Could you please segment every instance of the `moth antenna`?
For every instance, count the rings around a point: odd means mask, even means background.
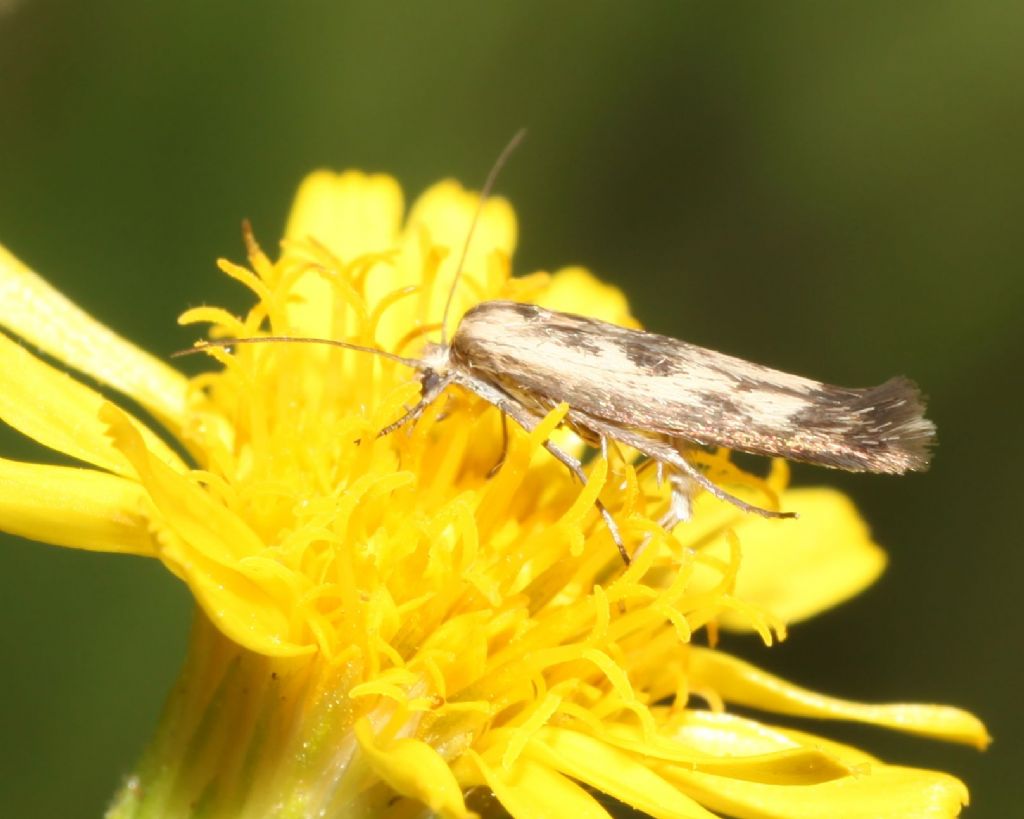
[[[424,365],[422,361],[397,355],[377,348],[331,339],[284,336],[266,336],[250,338],[230,338],[198,342],[193,347],[171,353],[170,357],[175,358],[195,354],[211,348],[225,348],[241,344],[280,343],[295,343],[328,345],[377,355],[415,369],[423,369]]]
[[[460,254],[453,281],[446,300],[442,318],[441,333],[441,346],[447,346],[447,329],[448,319],[456,290],[474,233],[483,209],[490,195],[498,175],[509,157],[525,137],[526,129],[521,127],[506,145],[494,163],[481,190],[479,202],[476,208]]]

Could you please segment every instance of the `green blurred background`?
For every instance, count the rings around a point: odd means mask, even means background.
[[[932,472],[899,480],[796,469],[797,481],[839,484],[855,497],[892,558],[888,574],[861,598],[796,629],[778,650],[733,638],[726,645],[808,686],[857,699],[941,701],[968,707],[986,719],[997,742],[987,754],[863,728],[811,726],[897,762],[950,770],[970,784],[976,817],[1020,816],[1022,682],[1020,488],[1024,354],[1024,4],[1009,2],[572,3],[83,2],[0,1],[0,240],[109,326],[163,356],[190,343],[195,333],[174,325],[181,309],[204,302],[242,308],[245,296],[213,268],[216,256],[242,257],[238,221],[250,216],[267,248],[275,245],[295,186],[306,171],[322,165],[392,172],[411,196],[449,174],[477,187],[505,141],[523,124],[531,133],[498,184],[520,216],[519,272],[580,262],[624,288],[648,328],[832,382],[862,386],[907,372],[927,390],[942,442]],[[181,659],[191,607],[184,589],[152,562],[58,549],[6,538],[0,549],[0,815],[95,818],[147,739]],[[34,457],[35,451],[7,433],[0,440],[6,455]]]

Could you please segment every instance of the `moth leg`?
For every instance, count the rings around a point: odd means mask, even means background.
[[[749,503],[717,486],[694,466],[685,459],[675,447],[665,441],[645,436],[632,430],[616,426],[576,410],[570,410],[570,415],[574,422],[590,429],[598,434],[616,438],[617,440],[670,467],[670,481],[672,472],[680,473],[695,484],[701,487],[718,499],[725,501],[745,512],[752,513],[768,518],[795,518],[797,513],[769,510]]]
[[[399,418],[377,432],[376,437],[378,438],[387,436],[408,422],[417,420],[428,406],[433,402],[454,379],[449,376],[445,376],[425,386],[422,394],[416,405],[409,409]]]
[[[720,488],[680,455],[673,451],[674,457],[670,463],[685,473],[692,483],[699,485],[715,497],[729,503],[745,512],[757,514],[766,518],[794,518],[798,515],[794,512],[787,512],[768,509],[750,503]]]
[[[507,455],[509,442],[509,437],[507,421],[508,416],[503,410],[499,410],[501,414],[502,444],[501,452],[498,460],[487,473],[487,478],[490,479],[500,470],[504,463]]]
[[[602,437],[605,442],[605,447],[607,451],[611,451],[615,453],[621,463],[625,464],[627,461],[625,454],[614,438]],[[605,452],[605,457],[607,461],[607,452]]]
[[[659,520],[658,525],[668,533],[679,523],[690,520],[692,516],[692,500],[695,484],[685,475],[679,473],[663,461],[648,457],[637,469],[638,473],[653,468],[656,472],[655,479],[659,489],[667,481],[670,489],[669,500],[669,507]],[[634,558],[638,557],[652,540],[652,534],[647,534],[634,552]]]
[[[415,406],[408,410],[399,418],[395,421],[389,424],[377,432],[376,437],[378,438],[387,436],[408,422],[417,420],[430,402],[422,398]]]
[[[516,400],[489,383],[464,375],[453,375],[452,380],[476,394],[509,417],[528,433],[533,431],[542,420],[528,410]],[[624,563],[628,566],[631,562],[618,526],[613,517],[599,497],[594,503],[604,521]],[[587,484],[587,477],[579,460],[570,455],[550,441],[544,441],[545,449],[572,472],[583,485]]]
[[[664,530],[670,530],[681,522],[689,521],[692,516],[692,501],[695,484],[689,477],[672,470],[668,470],[668,482],[670,487],[669,508],[658,523]],[[660,468],[662,462],[658,462]]]
[[[655,472],[655,481],[656,485],[659,489],[664,486],[667,473],[665,464],[662,462],[647,456],[639,464],[635,466],[635,471],[638,478],[642,478],[645,474],[653,469]]]
[[[595,504],[604,521],[623,560],[627,566],[631,563],[631,559],[626,549],[618,526],[613,517],[601,500],[597,497]],[[587,477],[579,460],[574,458],[556,445],[547,440],[544,444],[545,449],[568,468],[585,486],[587,482]]]
[[[663,461],[659,461],[648,456],[637,468],[637,476],[654,469],[654,483],[660,490],[668,480],[669,486],[669,510],[657,521],[658,525],[664,529],[671,529],[678,523],[690,519],[692,511],[693,493],[693,481],[677,472]]]
[[[689,476],[678,471],[658,460],[659,482],[667,477],[670,489],[669,508],[659,523],[665,530],[670,530],[681,522],[689,521],[692,516],[692,504],[697,486]],[[686,460],[687,453],[697,448],[685,439],[676,438],[671,441],[672,446],[682,459]]]

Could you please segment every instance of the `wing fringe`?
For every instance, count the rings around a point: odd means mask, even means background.
[[[864,389],[842,413],[849,425],[843,436],[854,451],[864,455],[861,468],[876,472],[899,474],[909,471],[922,471],[928,468],[936,433],[935,425],[924,417],[925,400],[915,383],[905,377],[897,376],[875,387]]]

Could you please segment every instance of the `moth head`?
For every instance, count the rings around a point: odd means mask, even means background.
[[[429,342],[424,347],[419,367],[421,380],[426,387],[428,378],[440,379],[446,376],[451,368],[450,355],[450,347],[445,344]]]

